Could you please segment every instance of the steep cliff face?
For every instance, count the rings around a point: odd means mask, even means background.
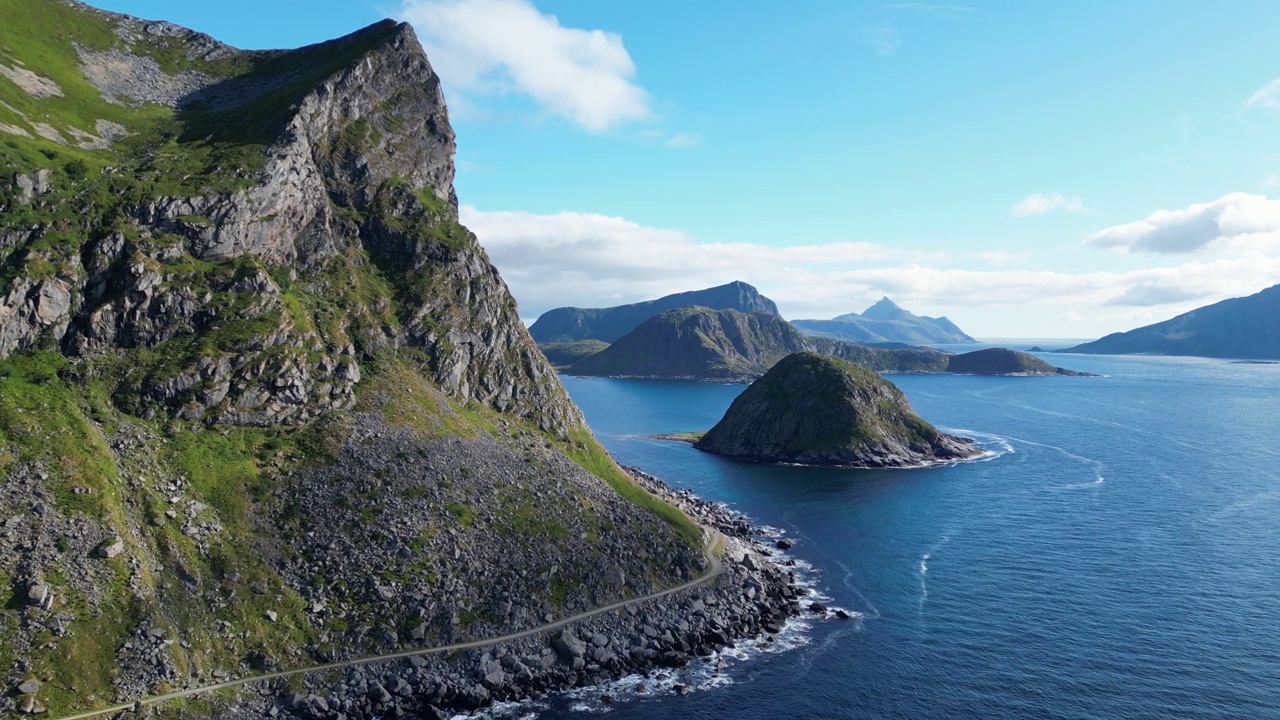
[[[46,344],[80,356],[119,347],[156,349],[165,359],[160,373],[135,368],[129,394],[179,410],[185,416],[247,425],[309,420],[319,410],[349,406],[361,359],[384,349],[409,345],[426,351],[432,376],[456,397],[532,417],[540,426],[563,436],[581,421],[527,341],[508,291],[470,233],[456,222],[452,158],[455,146],[438,81],[409,26],[386,21],[342,39],[290,53],[243,53],[167,26],[103,17],[123,40],[198,42],[189,52],[252,68],[246,75],[222,78],[190,70],[185,94],[175,97],[172,118],[135,120],[138,130],[93,159],[79,159],[70,148],[6,153],[12,175],[8,204],[22,211],[4,228],[12,243],[6,264],[16,271],[0,303],[0,356]],[[96,85],[99,93],[163,85],[152,78],[164,72],[117,47],[109,52],[80,52],[79,67],[125,68]],[[214,158],[199,186],[183,187],[160,162],[168,154],[179,164]],[[79,178],[67,169],[109,159],[125,164]],[[43,175],[48,192],[27,197],[17,190]],[[348,303],[341,313],[316,307],[339,297]],[[237,332],[245,325],[274,326],[270,332]],[[217,158],[242,159],[241,167],[224,167]],[[229,173],[239,178],[231,188],[217,188]],[[160,192],[174,184],[198,194]],[[110,208],[99,195],[124,195]],[[205,352],[191,337],[224,352]],[[187,136],[208,130],[213,134],[196,141]],[[48,264],[55,268],[50,278],[37,271]],[[73,217],[84,210],[101,217]]]
[[[899,388],[863,366],[804,351],[787,356],[738,396],[720,421],[693,445],[700,450],[750,461],[792,463],[852,467],[900,467],[967,458],[980,454],[970,443],[941,432],[915,414]]]
[[[0,394],[0,584],[12,593],[0,616],[0,666],[11,687],[37,679],[38,696],[0,694],[0,713],[26,702],[58,712],[227,674],[511,630],[689,578],[703,566],[699,527],[634,484],[604,453],[524,328],[508,290],[470,232],[458,224],[452,183],[454,142],[439,82],[409,26],[386,21],[331,42],[291,51],[243,52],[176,26],[105,13],[61,0],[0,0]]]
[[[565,307],[546,311],[530,328],[531,335],[539,344],[572,342],[582,340],[596,340],[611,343],[654,316],[667,311],[689,306],[698,306],[714,309],[730,309],[742,312],[758,312],[780,317],[775,303],[759,293],[755,287],[739,280],[722,286],[674,294],[644,302],[607,308],[583,308]]]

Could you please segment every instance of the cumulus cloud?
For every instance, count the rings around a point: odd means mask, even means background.
[[[1012,206],[1009,211],[1013,216],[1022,217],[1043,214],[1061,208],[1073,213],[1081,213],[1086,210],[1080,197],[1069,197],[1057,192],[1051,193],[1033,193]]]
[[[961,323],[964,308],[988,308],[997,313],[1025,313],[1037,336],[1044,337],[1043,317],[1065,317],[1068,312],[1087,312],[1094,326],[1110,331],[1169,317],[1197,304],[1247,294],[1280,282],[1280,257],[1246,250],[1237,256],[1124,272],[1065,273],[1040,270],[988,269],[974,270],[945,266],[946,258],[903,251],[872,243],[854,242],[778,247],[752,243],[706,243],[677,230],[647,227],[621,218],[573,211],[542,215],[520,212],[485,212],[463,205],[460,219],[474,230],[519,301],[523,316],[531,319],[551,308],[568,305],[595,307],[638,301],[737,280],[749,281],[777,302],[788,318],[826,318],[858,309],[886,294],[917,312],[948,315]]]
[[[602,132],[626,122],[646,119],[652,115],[652,99],[634,80],[636,68],[618,33],[563,27],[555,16],[541,13],[529,0],[404,0],[399,16],[414,25],[428,51],[434,66],[455,100],[469,105],[482,96],[516,93],[532,98],[539,106],[592,132]]]
[[[1245,103],[1245,108],[1260,107],[1272,110],[1280,110],[1280,77],[1257,89]]]
[[[1140,221],[1110,227],[1089,235],[1085,240],[1086,245],[1137,252],[1172,254],[1188,253],[1212,246],[1219,250],[1251,250],[1270,251],[1280,247],[1280,201],[1248,193],[1231,193],[1209,203],[1193,204],[1181,210],[1159,210]]]

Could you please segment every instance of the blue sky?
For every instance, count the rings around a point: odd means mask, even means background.
[[[776,299],[787,317],[826,317],[861,309],[886,294],[919,314],[946,314],[973,335],[991,337],[1090,337],[1163,319],[1196,306],[1280,283],[1280,200],[1280,96],[1279,4],[1272,2],[941,2],[621,2],[526,0],[398,0],[394,2],[169,2],[109,0],[100,7],[181,23],[243,48],[295,46],[340,35],[388,15],[413,22],[443,80],[459,142],[457,187],[465,221],[476,231],[530,319],[554,305],[614,305],[741,278]]]

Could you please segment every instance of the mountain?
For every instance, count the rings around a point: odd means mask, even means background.
[[[914,315],[891,301],[888,297],[884,297],[861,314],[853,313],[838,316],[831,320],[796,320],[792,323],[803,332],[863,343],[949,344],[970,343],[977,342],[945,317],[935,318]]]
[[[976,456],[981,453],[970,442],[942,433],[914,413],[902,392],[895,385],[865,367],[815,353],[799,352],[783,358],[735,399],[721,420],[693,446],[704,451],[750,461],[850,467],[903,467]]]
[[[811,351],[859,364],[878,372],[891,373],[1040,374],[1074,374],[1051,366],[1025,353],[1010,350],[988,351],[958,355],[927,348],[888,348],[870,347],[825,337],[805,336],[777,315],[694,307],[687,307],[658,314],[596,354],[580,359],[565,370],[568,374],[592,376],[680,378],[725,381],[748,381],[764,374],[780,359],[793,353]]]
[[[607,348],[610,344],[597,340],[581,340],[577,341],[541,344],[539,348],[554,367],[567,367],[582,359],[598,353]]]
[[[189,702],[177,711],[187,717],[426,717],[685,660],[781,622],[790,606],[785,574],[737,556],[709,559],[702,527],[618,467],[601,448],[525,329],[508,289],[458,215],[453,183],[455,142],[438,79],[409,25],[384,21],[339,39],[295,50],[245,52],[178,26],[99,11],[65,0],[0,0],[0,391],[0,582],[8,593],[0,612],[0,713],[67,715],[230,678],[509,634],[713,574],[724,582],[696,586],[709,607],[694,617],[683,593],[652,601],[640,615],[659,632],[638,648],[639,620],[608,616],[472,654],[334,671]],[[587,651],[574,632],[606,632],[610,640]],[[753,600],[739,590],[746,582],[764,588]]]
[[[570,374],[589,375],[684,378],[735,381],[759,377],[782,358],[796,352],[812,350],[838,356],[886,372],[938,371],[945,367],[947,354],[933,349],[887,350],[864,347],[825,338],[806,338],[779,316],[765,313],[745,313],[734,310],[716,310],[693,306],[664,312],[648,320],[600,352],[576,362],[566,370]]]
[[[607,308],[588,309],[569,307],[558,308],[545,312],[528,330],[538,344],[568,342],[589,339],[612,343],[648,319],[662,312],[688,306],[698,306],[716,309],[732,309],[744,312],[758,312],[779,315],[774,301],[759,294],[756,288],[744,282],[736,281],[728,284],[702,290],[679,293],[644,302]]]
[[[1169,320],[1121,333],[1115,333],[1094,341],[1063,350],[1071,353],[1181,355],[1220,358],[1259,359],[1280,359],[1280,284],[1250,296],[1226,300],[1185,313]]]
[[[1001,348],[989,348],[968,353],[953,355],[948,358],[946,372],[956,374],[1019,376],[1065,375],[1072,376],[1088,376],[1092,375],[1054,366],[1028,353]]]

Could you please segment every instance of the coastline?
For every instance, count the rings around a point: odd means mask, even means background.
[[[531,703],[555,696],[595,699],[606,704],[614,701],[620,683],[635,686],[637,694],[687,694],[693,688],[672,678],[678,669],[728,650],[747,640],[768,648],[791,622],[802,616],[849,618],[849,614],[809,599],[811,591],[796,577],[797,562],[776,553],[792,543],[720,504],[701,499],[688,490],[678,490],[636,468],[625,468],[642,486],[676,505],[707,528],[719,554],[722,572],[706,582],[681,591],[571,623],[567,627],[472,649],[449,656],[421,655],[357,665],[337,671],[313,673],[245,688],[234,704],[230,698],[216,699],[213,716],[246,720],[265,717],[323,720],[403,717],[444,718],[512,703]]]

